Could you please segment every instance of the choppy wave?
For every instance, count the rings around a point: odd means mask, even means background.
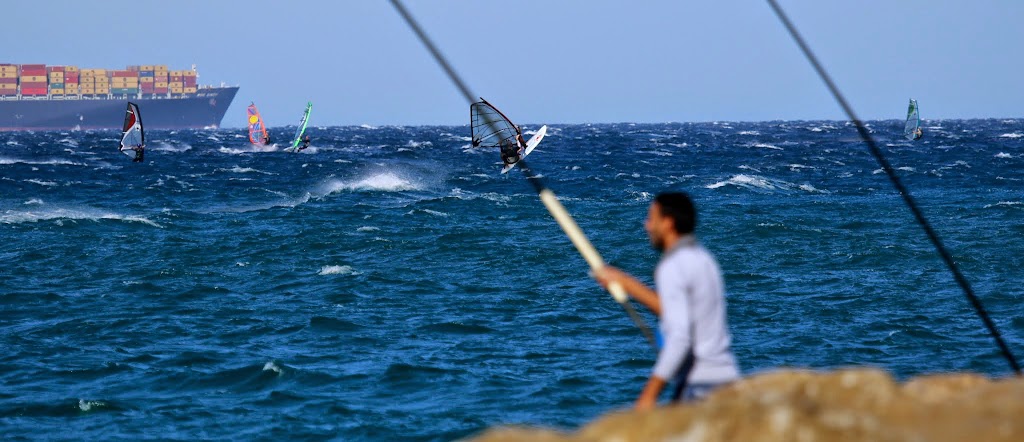
[[[318,272],[319,275],[354,275],[358,273],[350,266],[344,265],[330,265],[328,266],[323,266]]]
[[[6,210],[0,217],[0,223],[10,224],[33,223],[43,221],[55,220],[59,221],[66,220],[76,221],[81,220],[97,221],[106,220],[112,220],[146,224],[156,227],[163,227],[146,217],[122,214],[90,208],[75,209],[59,208],[47,208],[39,210],[26,211]]]
[[[423,188],[413,180],[405,178],[397,174],[390,172],[385,172],[372,175],[368,177],[351,181],[332,180],[325,185],[324,195],[342,191],[388,192],[396,192],[418,190]]]

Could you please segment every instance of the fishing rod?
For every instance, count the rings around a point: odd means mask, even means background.
[[[918,224],[922,227],[968,299],[994,339],[1011,368],[1017,375],[1021,375],[1021,369],[1001,335],[968,282],[915,201],[909,191],[903,184],[862,121],[855,114],[853,110],[790,20],[775,0],[767,0],[769,4],[821,78],[827,85],[833,96],[856,127],[859,134],[913,214]]]
[[[520,166],[547,209],[594,272],[598,271],[605,267],[605,262],[575,221],[555,195],[543,182],[540,177],[532,172],[523,160],[519,161]],[[399,0],[391,0],[392,4],[418,37],[459,90],[469,104],[473,105],[475,96],[469,89],[447,60]],[[611,282],[607,288],[614,300],[622,306],[657,352],[657,345],[653,334],[650,329],[628,301],[628,296],[623,287],[617,282]],[[487,118],[489,126],[494,124]]]

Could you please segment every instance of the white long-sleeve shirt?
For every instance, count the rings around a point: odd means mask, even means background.
[[[692,235],[682,237],[673,248],[665,252],[655,271],[655,283],[661,306],[659,325],[663,340],[653,371],[654,376],[670,381],[683,374],[679,372],[688,353],[692,349],[695,361],[686,379],[689,384],[729,382],[740,377],[735,358],[731,351],[731,337],[728,328],[722,276],[716,260]]]

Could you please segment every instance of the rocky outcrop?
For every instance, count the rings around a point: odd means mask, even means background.
[[[884,371],[872,369],[853,369],[832,372],[780,371],[756,375],[719,390],[703,401],[692,405],[667,406],[648,412],[623,411],[611,413],[570,434],[550,430],[504,427],[488,430],[471,440],[482,442],[532,441],[589,441],[630,442],[669,441],[678,442],[721,441],[1024,441],[1024,377],[993,380],[975,374],[947,374],[922,376],[900,384]]]

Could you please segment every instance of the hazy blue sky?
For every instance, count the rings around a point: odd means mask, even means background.
[[[406,4],[475,92],[491,101],[518,123],[656,122],[800,119],[844,119],[842,113],[764,1],[603,0],[406,0]],[[468,106],[387,0],[291,1],[222,1],[56,0],[44,3],[7,2],[0,37],[4,47],[0,62],[72,64],[85,68],[121,68],[130,64],[167,64],[179,70],[198,64],[200,83],[242,86],[222,124],[226,127],[244,126],[246,104],[256,101],[270,126],[296,124],[307,100],[314,102],[313,125],[468,124]],[[780,1],[863,119],[903,118],[908,97],[918,98],[923,118],[1023,117],[1024,2],[1017,0],[970,2],[947,0],[865,0],[856,2],[784,0]]]

